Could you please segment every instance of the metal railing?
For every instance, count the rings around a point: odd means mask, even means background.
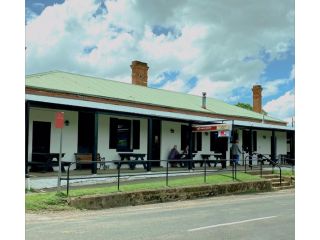
[[[247,172],[247,167],[248,165],[252,171],[254,169],[254,165],[252,164],[253,160],[257,162],[257,167],[259,167],[260,173],[261,178],[262,176],[263,169],[265,165],[264,161],[265,162],[268,162],[270,167],[271,164],[272,169],[272,173],[274,173],[274,169],[276,166],[279,170],[279,177],[280,187],[282,184],[282,167],[290,167],[291,169],[291,173],[294,174],[294,166],[295,160],[293,159],[282,156],[279,155],[279,157],[275,159],[271,159],[271,158],[270,154],[262,154],[254,152],[252,155],[248,155],[244,158],[245,172]],[[249,164],[247,164],[247,161],[249,161]]]
[[[232,177],[233,181],[237,179],[237,171],[235,161],[227,159],[215,160],[199,160],[181,159],[179,160],[134,160],[126,161],[122,160],[104,161],[104,164],[110,163],[115,164],[116,168],[115,167],[116,173],[114,174],[96,174],[88,176],[70,176],[70,168],[75,164],[100,164],[100,161],[90,161],[72,162],[68,164],[68,167],[66,172],[66,176],[61,177],[61,180],[67,181],[67,195],[69,195],[70,185],[71,180],[89,179],[108,178],[117,178],[117,188],[120,192],[120,179],[124,177],[137,176],[144,176],[161,175],[161,176],[165,175],[165,180],[167,188],[169,185],[169,175],[181,176],[184,174],[196,174],[198,175],[203,173],[204,183],[208,182],[207,181],[207,175],[210,173],[232,172]],[[128,168],[122,169],[120,165],[128,164],[130,166],[140,164],[144,165],[145,172],[135,173],[134,175],[127,172],[135,171]],[[154,162],[165,162],[165,167],[163,167],[165,171],[157,172],[148,171],[152,169],[151,164]],[[221,164],[221,169],[208,169],[207,167],[210,163],[217,164]],[[196,163],[202,163],[202,167],[198,168],[194,171],[192,166]],[[170,167],[169,165],[174,164],[172,163],[183,164],[179,167]],[[231,166],[231,169],[226,167],[228,162],[230,162],[229,167]],[[121,172],[121,170],[126,170],[126,172]],[[142,169],[140,168],[133,168],[136,169]]]
[[[118,191],[120,191],[121,178],[136,176],[136,177],[158,175],[161,177],[165,177],[166,186],[169,187],[169,175],[179,176],[192,174],[203,175],[203,182],[207,184],[207,178],[208,174],[213,173],[222,174],[220,173],[231,172],[233,181],[237,180],[237,173],[240,172],[248,173],[247,166],[249,166],[251,170],[258,169],[260,170],[260,178],[263,175],[264,161],[268,161],[272,166],[272,173],[275,166],[280,170],[280,186],[282,183],[282,171],[281,167],[277,162],[267,158],[261,158],[261,154],[254,153],[251,157],[258,154],[260,158],[254,159],[247,164],[248,159],[250,156],[245,157],[242,163],[243,169],[237,167],[237,163],[232,159],[209,160],[205,159],[201,160],[197,159],[161,160],[121,160],[105,161],[101,163],[101,161],[93,161],[69,162],[66,175],[60,179],[67,181],[67,195],[69,195],[70,184],[70,180],[107,178],[116,178],[116,183]],[[95,174],[87,176],[75,176],[77,175],[70,176],[70,169],[73,164],[114,164],[115,168],[112,172],[114,174]],[[160,167],[164,170],[152,172],[152,163],[156,163],[155,162],[161,165],[162,161],[166,163],[161,166],[153,167],[158,168]],[[209,168],[206,167],[213,163],[214,165],[221,164],[221,169]],[[143,165],[145,171],[136,173],[134,169],[138,169],[140,170],[143,168],[136,168],[137,165]],[[194,163],[200,163],[200,167],[195,170],[193,170]],[[121,165],[124,165],[127,164],[129,168],[121,168]],[[179,163],[180,167],[172,167],[172,165],[178,166]],[[109,169],[106,170],[108,173]]]

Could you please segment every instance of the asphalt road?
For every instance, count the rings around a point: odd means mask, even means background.
[[[97,240],[101,239],[116,240],[172,239],[185,240],[194,239],[249,240],[268,240],[272,239],[283,240],[289,240],[294,239],[294,200],[295,194],[293,189],[270,193],[250,194],[208,198],[204,199],[120,208],[95,211],[71,211],[58,213],[26,214],[26,240],[59,240],[63,239],[90,240]]]

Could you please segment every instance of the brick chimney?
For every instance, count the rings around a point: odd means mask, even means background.
[[[142,62],[138,61],[134,60],[136,61],[132,61],[132,65],[130,66],[132,70],[132,84],[140,85],[143,86],[147,87],[148,77],[148,71],[149,67],[148,67],[147,63]]]
[[[256,113],[261,113],[262,111],[262,89],[261,85],[254,85],[252,89],[253,95],[253,111],[258,112]]]

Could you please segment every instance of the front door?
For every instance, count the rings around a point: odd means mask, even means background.
[[[34,121],[33,124],[33,133],[32,138],[33,136],[32,145],[32,152],[35,153],[49,153],[50,151],[50,142],[51,126],[51,122]]]
[[[79,112],[78,125],[78,153],[92,153],[93,149],[94,131],[94,113]]]

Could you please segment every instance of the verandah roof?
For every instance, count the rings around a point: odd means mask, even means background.
[[[206,101],[206,109],[202,108],[202,97],[193,95],[165,90],[151,88],[115,81],[69,73],[58,71],[53,71],[51,72],[36,74],[26,76],[26,87],[29,87],[44,90],[84,95],[118,100],[145,104],[193,111],[230,116],[250,118],[256,119],[261,121],[263,119],[282,123],[286,122],[267,116],[226,103],[222,101],[208,97]]]

